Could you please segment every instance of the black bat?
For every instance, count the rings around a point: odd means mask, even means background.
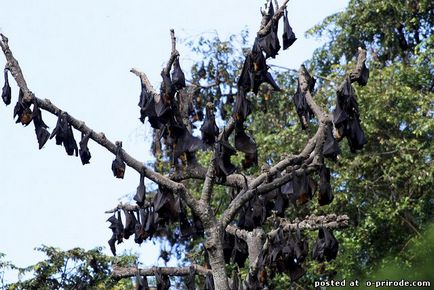
[[[150,289],[148,284],[146,276],[140,276],[138,271],[137,270],[136,279],[136,290],[148,290]]]
[[[114,256],[116,256],[116,248],[115,244],[116,240],[116,235],[114,232],[112,236],[108,241],[108,243],[111,251]]]
[[[204,287],[201,289],[206,290],[213,290],[215,289],[214,287],[214,283],[213,276],[209,271],[206,275],[205,280]]]
[[[70,156],[74,155],[78,157],[78,147],[73,134],[72,126],[68,122],[68,115],[65,111],[59,114],[58,120],[56,126],[50,136],[51,140],[55,135],[57,145],[63,145],[67,154]]]
[[[235,241],[233,250],[232,254],[233,262],[235,263],[241,268],[243,267],[245,262],[248,257],[248,248],[247,243],[243,240],[235,236]]]
[[[304,171],[300,174],[296,174],[294,171],[293,178],[293,194],[292,199],[294,203],[294,199],[299,204],[303,204],[310,200],[312,196],[315,191],[315,186],[312,179],[307,175],[305,171]]]
[[[283,43],[283,49],[285,50],[291,46],[297,39],[289,23],[287,14],[287,9],[285,9],[283,20],[283,24],[284,30],[282,37]]]
[[[340,140],[346,136],[350,147],[351,152],[362,149],[367,142],[363,130],[360,125],[358,106],[354,89],[349,78],[346,78],[337,91],[337,98],[336,107],[333,113],[333,121],[336,131],[337,139]]]
[[[336,160],[337,157],[341,152],[339,145],[336,139],[334,138],[333,133],[333,129],[330,125],[327,129],[326,133],[325,142],[323,146],[323,156],[326,158],[333,159],[331,160]]]
[[[185,282],[188,290],[196,290],[196,286],[195,279],[196,271],[194,267],[195,266],[190,266],[189,270],[189,274],[188,277]]]
[[[226,265],[227,264],[229,264],[232,256],[232,252],[235,244],[235,241],[234,236],[226,232],[224,232],[223,235],[223,252]]]
[[[50,134],[47,130],[48,126],[44,123],[42,119],[42,115],[41,111],[38,106],[36,101],[35,100],[32,115],[32,119],[35,127],[35,131],[37,138],[39,149],[41,149],[45,144],[48,140],[50,136]]]
[[[246,120],[247,116],[251,113],[252,109],[251,101],[247,99],[242,88],[241,87],[238,91],[234,107],[233,116],[234,120],[239,124],[241,124]]]
[[[266,61],[259,44],[259,40],[258,37],[255,41],[251,52],[247,55],[243,65],[242,71],[239,79],[237,83],[239,94],[242,87],[241,93],[243,96],[245,92],[253,91],[253,93],[257,94],[260,86],[263,82],[270,84],[276,92],[281,90],[268,71],[268,66],[266,65]]]
[[[330,183],[330,170],[324,165],[320,167],[319,174],[320,178],[319,183],[319,190],[318,201],[320,206],[329,204],[333,201],[334,197]]]
[[[20,88],[19,93],[18,100],[14,108],[13,118],[18,117],[16,121],[16,123],[22,122],[21,123],[22,125],[27,126],[32,120],[32,112],[30,108],[30,104],[26,102],[24,102],[24,93]]]
[[[88,164],[90,163],[91,155],[91,154],[88,147],[88,142],[90,138],[91,134],[91,132],[90,132],[87,134],[82,133],[81,140],[79,143],[79,154],[83,165]]]
[[[242,124],[235,127],[235,148],[241,152],[245,153],[245,157],[242,162],[244,170],[245,169],[257,164],[257,158],[258,156],[256,143],[250,134],[244,131],[244,127]]]
[[[330,261],[336,258],[338,252],[339,244],[332,232],[326,228],[322,227],[319,229],[317,241],[316,240],[312,255],[315,260],[322,262],[325,260]]]
[[[180,66],[179,61],[179,57],[176,57],[173,64],[172,77],[172,81],[174,86],[176,90],[179,90],[185,87],[186,85],[185,80],[185,76]]]
[[[157,290],[169,290],[171,284],[170,281],[169,277],[167,275],[163,275],[160,268],[156,268],[155,275],[157,286]]]
[[[134,217],[134,213],[130,211],[123,210],[125,217],[125,225],[123,233],[123,237],[126,239],[128,239],[131,235],[135,234],[135,229],[137,221],[135,215]]]
[[[202,136],[202,141],[206,144],[211,146],[214,144],[219,133],[219,129],[217,125],[216,126],[214,111],[213,113],[212,106],[207,105],[206,108],[206,113],[205,118],[202,125],[200,129]]]
[[[279,40],[277,36],[278,26],[278,22],[277,22],[272,18],[274,14],[274,8],[271,0],[269,6],[268,14],[269,20],[267,21],[271,21],[271,27],[270,32],[266,35],[258,39],[261,48],[266,54],[266,58],[272,57],[273,59],[277,55],[279,50],[280,50],[280,45]]]
[[[146,240],[146,235],[145,231],[144,226],[146,223],[146,216],[144,213],[145,210],[142,207],[141,209],[136,211],[137,218],[136,219],[137,223],[136,221],[134,232],[134,239],[135,243],[140,244],[142,243],[145,238]]]
[[[221,178],[219,179],[225,180],[226,176],[231,174],[235,172],[236,168],[230,161],[231,156],[236,154],[236,150],[229,144],[227,140],[220,140],[216,142],[215,151],[215,163],[216,177]]]
[[[192,154],[198,150],[203,148],[203,144],[201,140],[197,137],[193,136],[183,125],[183,127],[180,134],[175,140],[174,144],[173,145],[173,157],[174,161],[178,158],[183,154],[188,153]]]
[[[299,80],[297,86],[297,91],[293,97],[293,101],[295,105],[297,113],[299,117],[301,124],[303,130],[307,129],[309,120],[314,116],[314,114],[307,102],[305,95],[306,94],[301,91]],[[306,70],[306,76],[309,87],[308,89],[312,94],[316,82],[315,78],[311,77]]]
[[[161,73],[162,79],[163,79],[160,88],[160,95],[163,101],[163,103],[167,105],[171,103],[175,95],[176,91],[175,87],[171,79],[169,74],[165,74],[164,69]]]
[[[123,179],[125,172],[126,166],[123,160],[122,149],[122,144],[121,142],[117,142],[116,147],[117,145],[116,152],[116,156],[112,163],[112,170],[113,174],[116,178],[120,178]]]
[[[144,203],[146,196],[146,189],[144,181],[144,177],[145,178],[143,174],[140,174],[140,179],[139,184],[137,188],[135,196],[133,198],[136,202],[138,206],[142,207],[144,204]]]
[[[9,105],[11,102],[11,88],[8,81],[8,71],[6,68],[4,71],[4,85],[2,89],[2,96],[3,102],[7,105]]]

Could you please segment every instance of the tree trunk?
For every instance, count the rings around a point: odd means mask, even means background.
[[[223,233],[223,229],[219,226],[213,226],[209,231],[209,237],[205,245],[209,255],[209,259],[214,281],[214,286],[216,290],[229,290],[228,279],[225,267],[225,263],[224,259],[222,241]]]

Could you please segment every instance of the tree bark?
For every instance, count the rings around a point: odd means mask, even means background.
[[[212,271],[214,282],[214,286],[216,290],[229,290],[228,277],[226,272],[225,265],[223,250],[222,241],[223,233],[223,229],[219,224],[209,229],[209,237],[205,244],[207,250],[209,255],[209,260]]]

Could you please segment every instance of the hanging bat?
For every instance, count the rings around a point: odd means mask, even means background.
[[[48,140],[50,136],[50,134],[47,130],[48,126],[43,122],[41,110],[39,109],[36,101],[34,101],[34,105],[32,115],[32,119],[35,127],[35,131],[37,138],[39,149],[41,149],[45,144]]]
[[[67,154],[70,156],[74,155],[78,157],[78,148],[73,134],[72,127],[68,122],[68,116],[66,112],[59,113],[58,120],[56,126],[50,136],[51,140],[55,135],[57,145],[63,145]]]
[[[150,290],[147,280],[146,276],[141,276],[139,275],[139,271],[137,271],[136,280],[136,290]]]
[[[146,197],[146,189],[144,181],[144,177],[145,178],[143,174],[140,174],[140,179],[139,184],[137,188],[135,196],[133,198],[136,202],[138,206],[142,207],[144,204]]]
[[[213,290],[215,289],[214,287],[214,283],[213,276],[209,271],[206,275],[205,280],[204,287],[201,289],[206,290]]]
[[[252,111],[251,106],[252,108],[251,102],[252,101],[248,100],[244,93],[244,89],[240,88],[237,93],[236,100],[234,107],[233,116],[234,120],[239,124],[243,123],[251,112]]]
[[[241,152],[245,153],[245,157],[242,162],[244,170],[245,169],[257,164],[257,159],[258,155],[256,142],[254,140],[251,135],[246,132],[242,124],[235,127],[235,138],[234,136],[235,144],[235,148]]]
[[[171,284],[170,281],[169,277],[167,275],[163,275],[160,268],[156,268],[155,273],[154,272],[157,285],[157,290],[169,290]]]
[[[232,254],[233,262],[237,264],[240,268],[244,267],[245,262],[248,257],[248,247],[245,241],[235,236],[235,241],[233,250]]]
[[[289,23],[288,18],[288,13],[286,8],[285,10],[283,19],[283,23],[284,31],[282,36],[283,48],[285,50],[291,46],[297,39]]]
[[[175,88],[178,91],[186,86],[185,81],[185,76],[180,66],[179,61],[179,57],[176,57],[173,64],[172,77],[172,81]]]
[[[210,146],[214,144],[219,133],[219,129],[215,121],[215,116],[212,108],[214,104],[210,103],[206,105],[206,113],[204,121],[200,129],[200,130],[202,134],[202,141],[206,144]]]
[[[341,140],[343,137],[347,137],[351,152],[362,149],[367,142],[363,130],[360,125],[358,106],[354,89],[351,84],[350,78],[346,78],[337,91],[337,98],[336,107],[333,113],[333,122],[336,130],[337,140]]]
[[[8,81],[8,71],[6,68],[4,71],[4,85],[2,89],[2,96],[3,102],[7,105],[9,105],[11,102],[11,88]]]
[[[18,117],[16,121],[16,123],[22,122],[21,123],[22,125],[27,126],[32,120],[32,112],[30,108],[30,104],[24,102],[24,93],[20,88],[19,93],[19,95],[18,100],[14,108],[14,112],[13,117]]]
[[[323,147],[323,156],[332,160],[336,160],[337,157],[341,152],[339,145],[337,141],[334,137],[333,134],[333,130],[331,126],[329,126],[326,131],[326,135],[325,140]]]
[[[267,14],[269,18],[268,22],[269,21],[271,21],[271,27],[270,32],[266,35],[259,38],[258,41],[261,48],[266,54],[266,58],[272,57],[273,59],[277,55],[279,50],[280,50],[280,45],[279,40],[277,36],[278,26],[278,22],[274,21],[273,17],[274,13],[274,8],[271,0],[269,5],[269,9]]]
[[[235,172],[236,168],[230,161],[231,156],[236,154],[236,150],[229,144],[227,140],[220,140],[216,142],[215,151],[215,165],[216,177],[225,180],[226,176],[231,174]]]
[[[88,148],[88,142],[90,138],[91,134],[91,132],[89,132],[89,133],[85,135],[86,134],[82,133],[81,140],[79,143],[79,154],[83,165],[88,164],[90,163],[91,155],[91,154]]]
[[[172,101],[175,95],[176,91],[175,87],[170,77],[170,75],[165,73],[163,68],[161,73],[162,79],[163,79],[160,88],[160,95],[162,99],[164,104],[167,105],[171,104]]]
[[[316,240],[312,255],[313,259],[318,260],[316,261],[322,262],[325,260],[330,261],[336,258],[339,246],[339,244],[332,232],[326,228],[322,227],[319,230],[317,240]]]
[[[116,147],[117,145],[116,152],[116,156],[112,163],[112,171],[115,177],[123,179],[125,172],[126,166],[123,160],[122,151],[122,142],[116,142]]]
[[[330,183],[330,170],[324,165],[320,167],[319,174],[320,178],[319,183],[318,201],[320,206],[329,204],[333,201],[334,197]]]

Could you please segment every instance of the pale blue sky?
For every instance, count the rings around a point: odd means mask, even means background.
[[[157,88],[160,81],[159,74],[170,53],[169,29],[174,28],[179,39],[193,38],[203,33],[217,32],[222,38],[248,27],[251,40],[260,23],[259,8],[266,2],[257,0],[183,1],[121,1],[107,0],[101,1],[0,0],[0,31],[8,37],[10,46],[23,71],[30,89],[40,98],[47,98],[75,117],[84,121],[97,132],[104,132],[109,139],[123,141],[123,148],[140,160],[149,161],[150,127],[139,122],[139,109],[137,105],[140,87],[138,78],[128,71],[135,66],[146,73]],[[0,131],[2,135],[0,145],[0,252],[7,254],[6,259],[20,266],[26,266],[45,257],[32,249],[42,244],[68,249],[77,246],[88,249],[103,245],[110,254],[105,242],[111,237],[104,211],[114,207],[122,195],[132,195],[139,182],[138,174],[128,167],[124,180],[113,178],[110,165],[114,157],[91,141],[89,145],[92,156],[90,165],[82,166],[79,158],[67,156],[63,148],[50,141],[39,151],[32,123],[27,129],[13,122],[12,115],[18,92],[15,82],[11,81],[13,98],[9,108],[0,103]],[[304,32],[327,16],[346,7],[348,0],[291,0],[289,4],[289,19],[298,39],[289,50],[281,52],[271,63],[297,69],[302,62],[310,57],[319,42],[304,38]],[[118,246],[118,252],[128,249],[140,252],[143,261],[149,265],[155,264],[158,256],[157,247],[150,245],[139,247],[130,240]],[[185,46],[178,45],[183,69],[188,71],[193,55]],[[44,112],[42,116],[52,131],[57,119]],[[4,56],[0,55],[0,67],[5,66]],[[79,141],[80,135],[75,132],[75,138]]]

